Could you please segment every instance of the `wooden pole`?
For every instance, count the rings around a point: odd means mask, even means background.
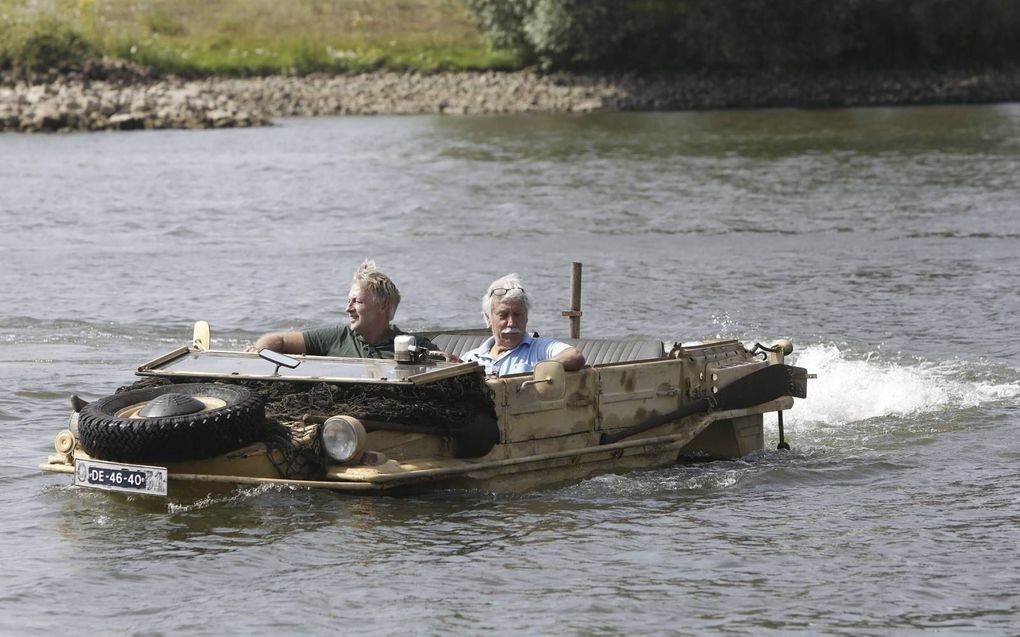
[[[571,291],[570,310],[566,312],[562,312],[562,315],[569,317],[570,330],[570,338],[575,339],[580,338],[581,302],[582,264],[578,262],[572,262],[570,284]]]

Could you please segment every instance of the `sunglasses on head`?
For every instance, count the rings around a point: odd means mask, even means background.
[[[520,287],[511,287],[509,288],[503,287],[492,288],[489,293],[489,297],[494,296],[501,297],[507,294],[512,290],[520,290],[521,293],[524,293],[524,289]]]

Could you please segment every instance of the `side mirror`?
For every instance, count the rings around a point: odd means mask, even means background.
[[[545,401],[552,401],[562,399],[565,395],[565,371],[561,362],[553,360],[546,360],[538,363],[534,370],[534,379],[523,382],[520,387],[519,391],[523,391],[528,386],[533,386],[539,399]]]
[[[258,353],[260,357],[276,365],[273,375],[279,375],[279,367],[283,366],[292,369],[300,365],[301,361],[286,355],[266,348],[261,348]]]

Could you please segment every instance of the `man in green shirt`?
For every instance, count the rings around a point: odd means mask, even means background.
[[[265,348],[287,354],[303,354],[359,358],[394,358],[394,337],[405,333],[390,323],[400,302],[400,293],[391,279],[376,269],[374,261],[366,259],[355,272],[347,299],[346,312],[350,318],[350,325],[338,325],[312,329],[301,332],[281,332],[262,335],[249,350],[256,351]],[[427,339],[416,335],[417,346],[434,350],[434,345]],[[456,357],[444,354],[447,359],[456,362]]]

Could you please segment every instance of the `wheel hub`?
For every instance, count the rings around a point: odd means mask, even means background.
[[[201,411],[206,407],[203,402],[193,397],[176,393],[167,393],[154,398],[138,411],[138,417],[163,417],[193,414]]]

